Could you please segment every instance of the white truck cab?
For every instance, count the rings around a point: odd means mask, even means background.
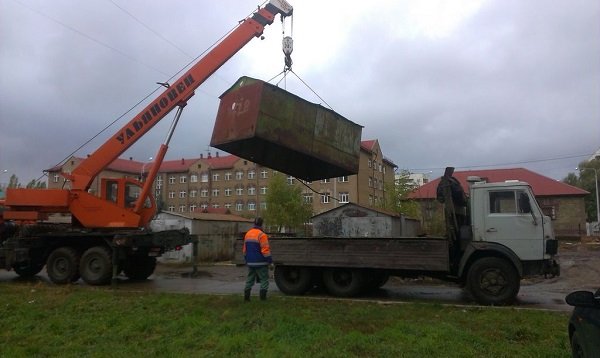
[[[530,185],[522,181],[512,180],[495,183],[487,183],[476,178],[469,178],[470,212],[472,236],[470,245],[480,248],[483,245],[494,246],[511,258],[521,276],[537,274],[546,274],[559,275],[558,266],[553,259],[557,252],[558,243],[554,235],[550,217],[544,215],[536,200]]]

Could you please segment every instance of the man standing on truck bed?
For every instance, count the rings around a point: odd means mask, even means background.
[[[262,230],[263,218],[257,217],[254,222],[254,227],[247,232],[244,238],[243,252],[248,269],[248,273],[244,293],[244,301],[250,301],[251,288],[257,280],[260,282],[260,300],[266,300],[267,292],[269,284],[268,266],[272,264],[272,260],[268,237]]]
[[[453,175],[454,171],[454,167],[447,167],[442,178],[441,178],[437,188],[437,200],[441,203],[445,204],[445,214],[447,219],[457,233],[461,226],[466,224],[466,215],[467,197],[460,183]]]

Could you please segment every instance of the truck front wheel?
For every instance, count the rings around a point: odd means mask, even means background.
[[[280,291],[286,294],[293,295],[302,295],[312,288],[313,284],[313,281],[310,269],[305,267],[291,266],[286,266],[276,265],[274,273],[275,282]]]
[[[112,276],[112,262],[110,249],[103,246],[94,246],[85,251],[82,256],[80,266],[80,270],[81,278],[87,283],[91,285],[101,285],[108,284]]]
[[[53,283],[60,284],[64,284],[76,281],[79,277],[79,270],[78,272],[80,257],[78,251],[71,247],[60,247],[52,251],[47,260],[47,272],[48,276]]]
[[[487,305],[503,305],[510,304],[517,295],[520,287],[520,278],[515,268],[507,260],[495,257],[486,257],[475,261],[469,270],[467,277],[467,286],[470,292],[480,304]]]
[[[337,297],[353,297],[360,293],[363,289],[367,287],[368,281],[365,272],[359,269],[333,268],[324,271],[323,276],[324,284],[329,293]]]

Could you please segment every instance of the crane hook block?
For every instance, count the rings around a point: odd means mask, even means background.
[[[293,50],[293,41],[292,37],[288,36],[285,36],[282,41],[282,47],[283,53],[287,56],[291,55],[291,54]]]

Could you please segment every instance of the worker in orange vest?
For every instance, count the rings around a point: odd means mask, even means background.
[[[257,217],[254,222],[254,226],[245,235],[244,239],[243,252],[248,269],[248,273],[244,293],[244,300],[249,302],[252,287],[256,281],[260,282],[260,300],[266,300],[269,283],[269,278],[268,267],[272,264],[272,260],[268,237],[262,230],[263,218]]]

